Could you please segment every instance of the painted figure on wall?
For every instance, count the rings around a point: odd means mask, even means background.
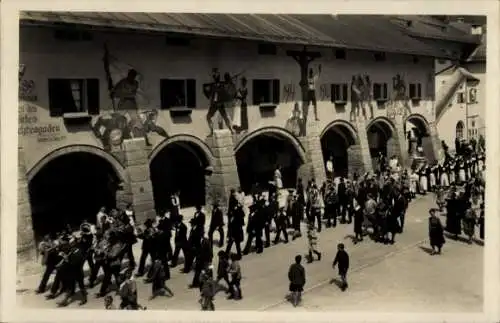
[[[92,129],[96,137],[100,139],[105,149],[109,150],[113,147],[121,146],[122,140],[142,137],[146,140],[146,145],[151,146],[148,136],[152,131],[165,138],[168,138],[167,132],[161,126],[157,125],[158,111],[153,109],[142,110],[149,102],[141,90],[139,81],[140,73],[135,69],[121,62],[110,55],[106,46],[103,62],[108,85],[108,90],[113,109],[113,112],[100,116],[93,121]],[[113,79],[120,79],[115,84]]]
[[[291,116],[288,119],[286,123],[285,128],[286,129],[290,132],[296,137],[305,136],[305,124],[300,106],[300,105],[297,101],[294,105]]]
[[[240,133],[248,130],[248,120],[247,99],[248,93],[247,84],[247,80],[244,76],[240,80],[240,86],[237,91],[236,96],[237,102],[234,110],[233,119],[233,129],[238,133]]]
[[[405,117],[411,113],[411,109],[408,102],[409,100],[407,92],[406,83],[403,77],[399,73],[393,77],[393,89],[391,99],[388,103],[387,112],[389,117],[393,118],[398,115]]]
[[[367,118],[367,106],[370,112],[370,119],[373,119],[374,113],[372,103],[373,96],[372,93],[372,84],[369,76],[353,75],[351,82],[351,110],[350,117],[351,121],[355,121],[359,117],[361,113],[366,120]]]
[[[227,104],[233,104],[235,96],[234,85],[232,79],[228,73],[223,82],[221,79],[220,73],[218,68],[212,68],[212,82],[203,85],[203,91],[205,96],[210,100],[209,107],[206,117],[207,122],[210,129],[210,136],[213,135],[214,127],[212,119],[218,111],[230,132],[234,134],[233,126],[226,111]]]
[[[307,87],[308,85],[307,96],[307,104],[305,108],[306,108],[307,112],[309,107],[312,103],[313,107],[314,115],[316,121],[319,121],[317,109],[316,87],[319,79],[321,75],[321,69],[322,71],[321,63],[318,67],[318,71],[319,72],[315,73],[313,68],[309,68],[307,83],[308,81]],[[307,120],[307,113],[304,114],[304,119]]]

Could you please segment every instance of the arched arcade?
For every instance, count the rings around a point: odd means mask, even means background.
[[[299,167],[306,162],[306,156],[305,149],[297,138],[285,129],[274,127],[265,127],[257,130],[246,135],[235,147],[235,155],[240,183],[241,188],[247,193],[257,184],[261,187],[266,187],[273,178],[274,171],[278,165],[281,167],[283,186],[290,188],[296,186]]]
[[[116,193],[126,179],[125,170],[118,160],[108,153],[101,149],[93,146],[77,145],[73,146],[67,146],[54,151],[46,156],[27,172],[28,187],[35,240],[39,241],[43,235],[56,233],[69,226],[74,229],[78,228],[84,218],[94,224],[97,213],[101,207],[112,208],[116,206]]]
[[[392,142],[395,141],[397,145],[397,139],[395,133],[396,133],[394,124],[388,119],[383,117],[379,117],[372,120],[366,127],[368,144],[373,165],[374,169],[377,169],[377,164],[378,156],[381,154],[389,158],[394,155],[398,156],[401,154],[393,148]]]
[[[320,136],[324,165],[332,157],[335,176],[347,176],[349,169],[349,155],[348,151],[349,147],[358,143],[358,136],[354,127],[348,122],[341,120],[336,120],[327,125]]]
[[[167,210],[170,205],[170,195],[179,192],[181,207],[191,207],[205,204],[206,189],[205,172],[207,168],[212,165],[212,153],[208,146],[202,141],[196,137],[189,135],[177,135],[167,139],[157,146],[150,154],[150,177],[152,184],[156,212],[163,212]]]

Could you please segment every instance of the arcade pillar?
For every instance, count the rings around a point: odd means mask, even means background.
[[[298,177],[302,179],[303,183],[306,184],[310,179],[314,178],[317,185],[321,185],[326,179],[326,174],[320,138],[319,134],[318,123],[313,118],[309,118],[307,125],[307,129],[306,136],[299,138],[305,149],[307,161],[298,169]]]
[[[29,197],[28,181],[26,175],[26,170],[24,158],[24,152],[22,147],[18,147],[18,194],[17,207],[18,211],[17,218],[17,248],[18,262],[24,262],[27,260],[32,260],[36,258],[36,250],[31,213],[31,207]]]
[[[444,157],[444,152],[442,152],[441,142],[439,138],[435,122],[429,122],[429,132],[428,136],[424,137],[422,141],[422,145],[425,152],[427,151],[426,156],[429,162],[432,163],[439,160]]]
[[[362,118],[356,118],[356,120],[354,123],[356,127],[358,135],[358,140],[357,144],[349,147],[348,152],[349,168],[353,170],[353,171],[359,169],[358,174],[362,176],[361,171],[368,172],[373,172],[373,167],[372,162],[367,135],[366,124],[365,120]]]
[[[150,178],[150,171],[149,162],[147,154],[146,143],[144,138],[127,139],[123,143],[123,157],[124,163],[128,177],[127,182],[122,183],[122,189],[117,192],[117,207],[123,208],[129,203],[131,203],[136,214],[137,222],[142,223],[147,219],[156,217],[152,185]]]
[[[401,165],[405,167],[411,165],[411,161],[408,155],[408,144],[404,127],[405,122],[403,116],[397,114],[392,120],[394,124],[395,128],[391,138],[387,141],[387,158],[391,158],[393,155],[397,156]]]
[[[214,163],[212,168],[206,171],[206,208],[207,212],[211,207],[214,200],[218,199],[220,206],[224,213],[226,213],[229,194],[232,188],[236,189],[240,186],[237,165],[234,150],[233,137],[230,131],[226,129],[214,130],[213,136],[209,138],[207,143],[210,146],[214,156]]]

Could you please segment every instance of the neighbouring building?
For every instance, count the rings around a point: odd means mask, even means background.
[[[336,174],[371,171],[377,154],[396,155],[404,165],[409,163],[407,135],[409,123],[417,129],[427,158],[432,161],[440,156],[434,108],[435,95],[434,62],[436,58],[458,60],[470,43],[465,34],[462,42],[456,37],[453,43],[464,45],[452,52],[412,34],[423,29],[426,35],[431,31],[446,37],[440,29],[419,22],[413,27],[411,18],[380,16],[179,14],[24,12],[21,16],[20,37],[19,178],[18,253],[28,253],[42,235],[66,225],[77,225],[84,217],[92,221],[101,206],[111,207],[132,204],[140,221],[166,209],[171,193],[179,191],[182,205],[210,204],[215,198],[225,205],[230,188],[240,187],[248,192],[256,181],[266,186],[277,164],[281,166],[285,187],[294,187],[298,178],[323,182],[325,178],[325,160],[333,155]],[[214,69],[233,80],[235,85],[222,94],[238,91],[240,99],[225,105],[225,110],[235,125],[233,133],[219,129],[211,135],[207,120]],[[315,88],[318,115],[302,110],[308,71],[317,72],[321,69]],[[215,128],[226,127],[217,115],[213,118]],[[120,93],[121,100],[111,99],[110,92]],[[137,84],[136,96],[127,96]]]
[[[452,152],[455,148],[454,142],[456,138],[463,140],[469,140],[473,138],[478,140],[480,136],[485,136],[486,98],[486,24],[472,23],[462,23],[462,28],[468,29],[469,33],[480,38],[481,43],[464,62],[454,63],[447,61],[440,65],[435,79],[437,92],[436,107],[436,121],[439,137],[447,143]]]

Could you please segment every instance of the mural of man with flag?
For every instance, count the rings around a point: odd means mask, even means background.
[[[165,130],[156,124],[157,121],[158,111],[154,110],[141,110],[149,104],[149,100],[141,88],[142,75],[133,67],[120,61],[115,57],[110,55],[109,50],[105,44],[103,62],[108,86],[108,90],[112,106],[113,112],[108,115],[102,116],[98,118],[93,126],[94,132],[98,138],[102,141],[105,149],[109,149],[113,146],[118,146],[126,139],[144,137],[146,141],[146,145],[151,146],[148,136],[149,133],[154,132],[163,137],[167,138],[168,136]],[[113,81],[118,80],[116,84]]]

